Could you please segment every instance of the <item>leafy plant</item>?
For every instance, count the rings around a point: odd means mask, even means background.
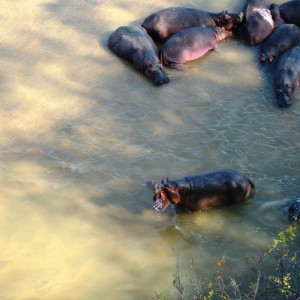
[[[176,291],[177,299],[182,300],[188,299],[199,300],[212,300],[216,299],[225,300],[237,300],[235,299],[246,300],[284,300],[300,300],[300,266],[299,251],[295,243],[297,236],[296,232],[297,230],[295,226],[291,226],[278,234],[278,238],[274,239],[272,244],[268,246],[264,254],[258,257],[252,258],[248,258],[248,267],[253,271],[252,276],[253,280],[249,284],[244,286],[240,283],[227,272],[224,271],[227,265],[225,256],[216,261],[217,269],[213,280],[203,279],[198,278],[198,272],[193,261],[192,266],[193,275],[190,281],[190,286],[184,286],[179,266],[179,257],[176,255],[176,268],[174,274],[173,285]],[[164,293],[160,292],[160,296],[156,298],[162,300],[175,299],[168,297],[168,293]],[[187,295],[188,291],[192,291],[192,295]]]

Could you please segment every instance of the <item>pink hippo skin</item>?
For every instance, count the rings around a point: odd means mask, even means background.
[[[207,27],[195,27],[183,30],[174,34],[174,35],[170,37],[162,48],[161,57],[163,63],[168,66],[175,69],[182,70],[186,67],[185,63],[197,59],[201,57],[211,50],[216,49],[218,42],[230,36],[232,36],[232,32],[228,31],[222,27],[215,27],[209,26]]]

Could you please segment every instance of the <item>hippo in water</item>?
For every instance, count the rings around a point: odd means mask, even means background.
[[[117,55],[130,61],[132,61],[136,68],[141,71],[157,85],[161,85],[165,84],[169,82],[169,80],[165,73],[164,73],[162,65],[158,57],[158,50],[156,46],[151,38],[147,33],[145,29],[139,26],[122,26],[115,30],[110,36],[108,40],[108,45],[111,50]]]
[[[240,25],[236,27],[236,31],[239,36],[248,44],[253,46],[258,44],[265,40],[271,33],[274,27],[274,22],[270,11],[264,4],[264,0],[248,0],[245,6],[243,11],[244,13],[244,17],[243,21]]]
[[[282,54],[282,55],[279,59],[276,66],[275,75],[275,89],[278,105],[281,107],[287,107],[291,105],[292,101],[292,97],[294,92],[300,83],[300,43]]]
[[[154,208],[158,211],[163,211],[168,207],[170,203],[176,205],[186,208],[192,211],[200,211],[217,206],[243,202],[254,195],[255,189],[254,183],[247,177],[238,171],[232,170],[219,170],[192,176],[187,176],[177,180],[168,180],[159,184],[152,182],[151,187],[154,193],[153,199],[155,202]]]
[[[152,14],[147,17],[144,21],[142,25],[153,38],[157,40],[164,41],[170,36],[175,33],[184,29],[193,27],[206,26],[216,26],[225,27],[225,29],[229,30],[233,28],[234,24],[238,24],[242,22],[243,17],[243,13],[231,14],[225,11],[218,13],[213,13],[198,9],[189,8],[181,7],[171,7],[159,11]]]
[[[273,20],[275,15],[275,27],[273,31],[269,37],[265,40],[261,46],[260,51],[260,62],[263,63],[267,62],[271,63],[279,57],[282,53],[291,48],[300,42],[300,29],[297,25],[293,24],[284,24],[282,19],[280,18],[279,9],[278,5],[272,4],[270,8],[273,18]]]
[[[289,219],[292,221],[296,221],[300,222],[300,198],[298,198],[298,199],[292,202],[289,207],[288,212]]]
[[[205,54],[212,49],[216,49],[218,42],[232,35],[232,31],[228,31],[223,27],[215,27],[210,26],[206,27],[195,27],[186,29],[176,33],[167,40],[163,47],[161,51],[161,59],[164,64],[172,68],[176,69],[181,70],[185,68],[185,63],[199,58]]]
[[[293,0],[284,3],[279,6],[281,16],[286,23],[291,23],[300,26],[300,0]]]

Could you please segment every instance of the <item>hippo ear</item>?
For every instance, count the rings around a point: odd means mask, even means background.
[[[154,181],[149,181],[146,183],[148,188],[152,191],[155,192],[156,188],[156,182]]]

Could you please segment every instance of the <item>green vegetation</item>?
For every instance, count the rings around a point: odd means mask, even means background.
[[[275,239],[262,256],[249,258],[247,262],[251,275],[251,280],[246,284],[237,282],[227,271],[227,265],[225,256],[217,260],[217,272],[212,280],[198,278],[198,273],[192,261],[192,269],[193,277],[187,286],[183,285],[182,279],[179,266],[179,257],[177,257],[176,269],[174,273],[173,285],[175,289],[175,296],[171,296],[169,292],[163,291],[157,292],[157,300],[164,300],[174,299],[185,300],[189,299],[198,300],[213,300],[217,299],[224,300],[234,300],[238,299],[243,300],[284,300],[282,299],[293,300],[300,299],[300,269],[299,246],[296,245],[297,231],[296,226],[291,226],[278,234],[278,239]]]

